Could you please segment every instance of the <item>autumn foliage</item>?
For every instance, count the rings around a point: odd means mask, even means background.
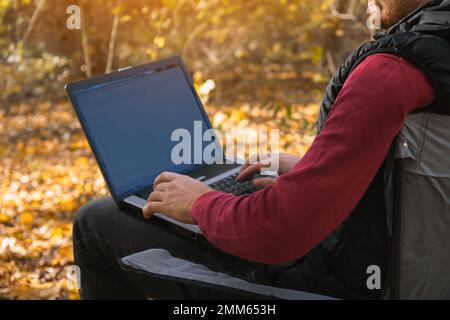
[[[92,198],[109,194],[74,114],[65,97],[64,84],[73,80],[107,72],[124,66],[140,64],[179,53],[187,64],[213,123],[218,129],[239,128],[245,130],[265,127],[281,129],[281,149],[296,154],[304,155],[314,138],[318,105],[326,82],[345,57],[357,44],[369,39],[370,33],[365,27],[365,0],[80,0],[0,0],[0,277],[0,298],[45,299],[77,299],[77,294],[68,281],[66,267],[73,264],[71,237],[71,222],[77,209]],[[66,25],[66,8],[72,4],[79,5],[82,13],[82,30],[67,30]]]

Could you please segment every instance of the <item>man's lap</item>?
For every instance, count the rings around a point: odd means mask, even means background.
[[[143,281],[142,276],[136,276],[120,269],[117,259],[124,256],[151,248],[162,248],[167,250],[174,256],[203,264],[215,270],[229,273],[238,276],[245,277],[255,269],[264,269],[264,266],[243,260],[225,253],[196,239],[181,234],[176,232],[162,222],[153,219],[145,220],[138,212],[120,211],[111,198],[96,199],[80,209],[75,218],[73,231],[76,263],[81,265],[82,272],[90,273],[90,283],[98,282],[97,287],[102,287],[102,282],[108,282],[112,292],[115,288],[111,281],[117,277],[117,289],[125,282],[139,292],[143,291],[142,285]],[[204,294],[208,297],[215,297],[210,290],[194,290],[188,287],[189,291],[198,298]],[[148,279],[148,286],[166,286],[167,282]],[[93,297],[93,294],[82,288],[85,297]],[[170,291],[170,288],[160,288],[163,290]],[[151,288],[150,292],[155,292],[156,288]],[[169,299],[170,292],[166,292]]]

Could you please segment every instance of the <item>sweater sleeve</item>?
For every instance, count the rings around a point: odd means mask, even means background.
[[[218,192],[210,192],[199,198],[194,205],[192,215],[207,239],[225,252],[252,261],[269,264],[285,263],[302,257],[330,234],[346,219],[362,197],[388,153],[391,143],[402,127],[408,114],[414,110],[431,104],[434,99],[434,90],[423,73],[401,57],[385,54],[376,54],[367,58],[354,70],[345,83],[324,125],[323,131],[317,136],[309,150],[290,173],[282,175],[275,184],[253,194],[239,197]]]

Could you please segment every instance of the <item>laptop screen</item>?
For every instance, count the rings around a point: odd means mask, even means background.
[[[173,148],[181,141],[171,141],[172,133],[177,129],[185,129],[189,131],[192,142],[194,138],[194,122],[199,121],[202,125],[202,133],[211,128],[181,66],[174,66],[161,71],[147,72],[123,79],[98,85],[72,93],[72,98],[77,108],[80,120],[84,122],[86,134],[90,136],[91,143],[109,183],[109,187],[116,197],[122,198],[151,185],[156,177],[163,171],[170,171],[180,173],[191,171],[195,168],[193,155],[189,164],[174,164],[171,156]]]

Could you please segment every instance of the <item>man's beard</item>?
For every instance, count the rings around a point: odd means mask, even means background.
[[[380,8],[381,18],[380,16],[381,27],[384,29],[391,27],[400,21],[410,13],[417,9],[422,3],[422,1],[406,0],[373,0],[374,4]]]

